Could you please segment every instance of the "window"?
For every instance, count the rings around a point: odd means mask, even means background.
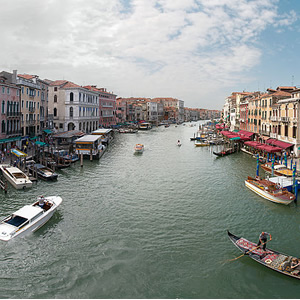
[[[57,115],[57,108],[54,108],[53,114],[55,118]]]
[[[7,88],[7,94],[10,94],[10,88]]]
[[[54,87],[54,91],[57,91],[57,87]]]
[[[54,102],[57,102],[57,95],[54,95]]]
[[[296,126],[293,126],[293,138],[296,138],[297,128]]]
[[[60,127],[62,130],[63,126],[63,123],[60,123],[59,125],[59,129]]]
[[[5,87],[2,87],[2,94],[5,94]]]
[[[74,96],[73,92],[71,92],[70,95],[70,102],[73,102]]]
[[[5,111],[5,102],[3,99],[2,104],[2,112],[4,115]]]
[[[73,118],[73,107],[70,107],[70,117]]]

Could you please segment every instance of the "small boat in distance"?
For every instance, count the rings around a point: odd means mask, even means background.
[[[140,153],[138,154],[143,153],[144,149],[144,145],[142,144],[136,144],[134,148],[135,152],[136,153]]]
[[[289,204],[293,201],[295,200],[295,195],[290,192],[286,189],[285,188],[281,188],[279,185],[272,182],[266,179],[260,179],[259,177],[253,178],[249,176],[248,177],[248,178],[245,182],[246,187],[247,187],[260,196],[268,200],[276,203],[288,205]]]
[[[57,208],[62,202],[62,198],[58,196],[52,196],[39,199],[30,205],[26,205],[0,222],[0,240],[4,241],[8,241],[18,236],[23,236],[28,233],[36,231],[38,229],[48,221],[52,216]]]
[[[2,164],[0,167],[1,170],[3,175],[12,186],[17,189],[23,189],[32,187],[32,182],[27,175],[18,168],[17,167],[13,167],[7,164]]]
[[[265,266],[273,270],[288,276],[293,277],[300,280],[299,271],[297,270],[293,270],[291,267],[291,262],[294,257],[285,254],[277,251],[266,248],[266,251],[264,251],[260,248],[257,247],[257,244],[250,241],[242,237],[238,237],[227,231],[229,238],[236,247],[246,255],[247,255],[252,259]]]
[[[177,142],[177,146],[181,147],[180,146],[182,145],[179,139]]]
[[[279,176],[283,176],[292,177],[293,175],[293,170],[290,169],[285,166],[286,165],[275,163],[274,166],[274,175]],[[269,173],[272,173],[272,162],[268,162],[262,165],[261,166],[262,169]],[[296,175],[297,177],[297,174]]]

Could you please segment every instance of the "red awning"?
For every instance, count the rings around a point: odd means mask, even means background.
[[[245,135],[244,136],[250,137],[255,134],[252,132],[247,131],[243,130],[241,130],[240,129],[239,134]]]
[[[277,140],[278,139],[271,139],[271,138],[266,141],[266,142],[271,145],[273,145],[279,147],[283,149],[286,149],[290,147],[294,146],[294,144],[289,143]]]
[[[255,141],[246,141],[244,144],[251,147],[255,147],[256,148],[257,146],[264,145],[260,143]]]
[[[283,149],[279,147],[274,147],[269,145],[263,144],[258,146],[257,147],[257,148],[266,152],[270,153],[281,152]]]

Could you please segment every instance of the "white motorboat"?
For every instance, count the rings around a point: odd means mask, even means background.
[[[8,241],[18,236],[23,236],[38,229],[43,225],[50,219],[57,208],[62,202],[62,198],[58,196],[51,196],[49,197],[41,198],[36,201],[30,205],[26,205],[0,222],[0,240],[4,241]],[[42,202],[43,206],[41,207]]]
[[[32,182],[27,175],[18,168],[17,167],[13,167],[7,164],[2,164],[1,166],[0,164],[0,168],[4,176],[7,180],[14,188],[19,189],[23,189],[32,187]]]
[[[143,153],[144,149],[144,145],[142,144],[136,144],[134,148],[135,149],[135,153]]]

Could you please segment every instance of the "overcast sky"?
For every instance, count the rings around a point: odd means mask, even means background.
[[[280,85],[300,85],[300,22],[299,18],[300,1],[295,0],[126,0],[0,0],[0,36],[1,40],[0,55],[0,70],[11,71],[17,69],[19,74],[34,74],[51,80],[66,79],[80,85],[91,84],[106,88],[121,97],[174,97],[185,101],[185,106],[213,109],[222,109],[225,98],[235,91],[247,91],[264,90],[270,87],[275,88]]]

